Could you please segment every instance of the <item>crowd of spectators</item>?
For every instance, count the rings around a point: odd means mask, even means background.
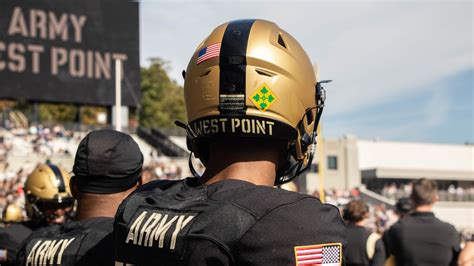
[[[389,208],[383,203],[375,204],[368,202],[369,210],[369,215],[368,227],[374,232],[381,233],[387,229],[399,219],[393,209]],[[324,199],[326,203],[331,204],[338,207],[341,211],[349,202],[353,200],[360,199],[360,191],[356,188],[351,190],[331,189],[326,189],[324,192]],[[320,197],[318,189],[311,194],[314,196],[319,198]]]
[[[34,168],[37,162],[32,163],[21,163],[16,166],[9,165],[8,156],[12,154],[16,158],[24,158],[25,162],[32,154],[45,159],[62,157],[73,159],[79,141],[87,132],[75,132],[69,131],[60,126],[55,126],[51,128],[38,125],[24,129],[20,128],[0,129],[0,218],[5,208],[10,204],[24,205],[23,184],[27,176]],[[143,169],[143,176],[146,182],[159,179],[178,180],[191,175],[184,160],[176,160],[162,155],[153,149],[149,155],[150,159]],[[398,220],[397,216],[393,210],[384,204],[369,204],[370,214],[368,226],[372,231],[382,233]],[[342,209],[351,200],[360,198],[360,192],[357,188],[350,190],[327,189],[324,191],[326,203],[332,204]],[[474,187],[467,189],[450,185],[447,190],[440,191],[440,200],[474,200]],[[409,196],[411,192],[411,185],[406,184],[398,185],[392,184],[383,187],[381,194],[387,198],[395,200]],[[201,173],[203,169],[202,165],[196,164],[197,172]],[[312,195],[319,197],[319,191],[314,191]]]
[[[460,186],[456,186],[455,184],[451,184],[445,189],[439,189],[439,196],[441,201],[474,201],[474,186],[466,187]],[[401,198],[408,197],[411,193],[412,187],[410,183],[397,185],[393,183],[392,184],[384,186],[381,191],[381,195],[385,197],[393,200],[397,200]]]
[[[24,204],[23,185],[28,175],[35,167],[38,162],[44,163],[51,159],[55,164],[58,159],[63,158],[72,162],[75,153],[80,140],[85,136],[86,132],[74,132],[67,130],[61,126],[46,127],[41,125],[32,126],[27,129],[19,127],[0,128],[0,220],[1,220],[3,212],[8,205],[15,204],[22,207]],[[144,167],[143,171],[144,179],[148,181],[159,179],[177,180],[189,176],[189,172],[182,162],[169,158],[154,151],[150,153],[150,160]],[[67,171],[72,170],[65,167]]]

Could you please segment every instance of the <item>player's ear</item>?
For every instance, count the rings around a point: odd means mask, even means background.
[[[72,176],[69,183],[70,188],[72,196],[76,199],[77,199],[78,193],[77,184],[77,180],[75,176]]]

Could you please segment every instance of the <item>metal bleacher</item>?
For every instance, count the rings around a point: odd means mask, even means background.
[[[176,144],[171,140],[170,140],[169,136],[164,133],[159,129],[155,128],[151,129],[140,127],[137,130],[137,135],[144,140],[149,144],[157,149],[163,153],[163,155],[170,157],[186,157],[189,155],[189,151],[186,150]]]

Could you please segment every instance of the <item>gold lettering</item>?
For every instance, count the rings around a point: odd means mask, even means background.
[[[95,52],[95,78],[97,79],[101,79],[103,74],[106,79],[110,79],[111,75],[110,71],[111,61],[110,54],[106,52],[103,56],[100,52]]]
[[[67,60],[67,52],[65,48],[57,47],[52,47],[51,50],[51,71],[52,75],[57,75],[59,71],[59,66],[66,64]]]
[[[225,133],[226,125],[225,127],[227,120],[227,118],[220,118],[219,120],[221,123],[222,133]]]
[[[207,120],[203,120],[202,122],[203,124],[203,128],[204,134],[209,134],[209,123],[210,121],[206,119]]]
[[[271,135],[274,133],[272,132],[273,128],[274,122],[268,121],[267,120],[267,124],[269,125],[269,135]]]
[[[131,240],[133,240],[133,244],[136,244],[139,231],[139,228],[147,213],[147,211],[143,211],[139,216],[133,223],[128,233],[125,243],[127,243]]]
[[[30,44],[27,46],[27,50],[32,53],[32,72],[36,74],[40,72],[40,59],[39,54],[43,52],[44,50],[43,46]]]
[[[9,62],[8,65],[9,69],[13,72],[23,72],[25,69],[25,59],[23,55],[21,55],[25,52],[25,48],[23,44],[17,43],[11,43],[8,48],[8,54],[9,58],[14,61]]]
[[[237,132],[234,130],[239,127],[240,127],[240,120],[236,118],[232,118],[231,123],[232,121],[231,125],[232,133],[233,133]]]
[[[164,244],[164,240],[165,236],[166,233],[174,222],[178,217],[178,216],[173,217],[168,223],[166,223],[168,216],[169,215],[165,215],[162,219],[159,226],[155,228],[155,229],[152,234],[154,236],[153,238],[154,240],[158,240],[159,238],[159,248],[163,248]]]
[[[27,257],[26,265],[33,264],[34,264],[34,259],[36,251],[36,250],[40,245],[43,242],[40,240],[38,241],[37,241],[29,253]]]
[[[41,10],[31,9],[30,12],[30,33],[31,37],[35,38],[37,35],[37,30],[39,30],[39,34],[40,38],[45,39],[46,39],[46,33],[47,35],[46,26],[46,14],[45,12]]]
[[[177,236],[182,229],[194,218],[194,216],[190,216],[186,218],[186,216],[184,215],[180,215],[174,231],[172,235],[170,246],[170,249],[173,250],[175,249],[177,238]]]
[[[0,71],[4,70],[6,66],[6,63],[4,61],[0,60]],[[5,51],[6,47],[4,42],[0,42],[0,51]],[[2,58],[1,55],[0,58]]]
[[[28,37],[28,33],[25,21],[24,16],[20,7],[15,7],[13,11],[12,19],[11,19],[8,31],[8,35],[13,35],[18,33],[22,36],[24,37]]]
[[[93,51],[87,51],[87,78],[93,78],[93,58],[94,54]]]
[[[69,54],[69,62],[70,60],[69,67],[69,71],[72,77],[83,77],[85,74],[85,55],[83,51],[78,49],[72,49]]]
[[[218,121],[217,119],[212,119],[211,122],[211,132],[213,133],[217,133],[219,132],[218,123],[217,125]]]
[[[57,18],[53,12],[48,12],[49,18],[49,39],[52,40],[56,39],[57,36],[60,36],[62,41],[67,41],[68,39],[67,14],[62,14],[59,20],[59,22]]]
[[[65,250],[71,243],[75,238],[74,238],[67,240],[63,241],[60,251],[58,255],[57,262],[58,265],[61,265],[62,259],[63,254]]]
[[[43,265],[43,263],[42,262],[45,255],[46,251],[48,248],[51,242],[52,241],[44,241],[38,249],[38,250],[36,253],[35,259],[35,263],[33,264]]]
[[[44,259],[44,265],[48,265],[49,262],[49,265],[54,265],[54,260],[56,253],[61,245],[65,240],[63,239],[56,243],[56,240],[53,240],[48,250]]]
[[[265,121],[262,121],[256,120],[256,124],[257,134],[266,134],[265,131]]]
[[[149,235],[154,227],[155,227],[161,217],[161,214],[152,213],[152,214],[147,220],[140,231],[140,237],[139,235],[138,245],[142,245],[142,241],[144,238],[144,243],[146,247],[147,238],[148,240],[149,236]],[[156,216],[158,216],[158,220],[157,221]],[[151,222],[151,226],[150,224]]]
[[[249,133],[250,131],[250,123],[249,119],[242,119],[241,123],[242,125],[242,129],[243,133]]]
[[[72,14],[71,13],[70,17],[74,30],[75,41],[78,43],[82,42],[82,29],[87,19],[87,17],[82,15],[83,16],[79,16],[79,19],[76,15]]]
[[[154,215],[154,220],[152,224],[152,225],[149,226],[150,231],[147,230],[146,233],[147,234],[144,241],[145,246],[147,246],[147,245],[151,247],[153,243],[152,232],[151,234],[152,229],[156,227],[157,224],[160,220],[162,216],[163,215],[159,213],[155,213],[151,216],[153,217]]]
[[[196,124],[194,124],[194,130],[196,134],[196,135],[200,136],[198,135],[202,135],[202,121],[200,121]]]

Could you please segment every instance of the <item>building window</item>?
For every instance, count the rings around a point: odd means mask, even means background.
[[[328,156],[327,159],[327,168],[330,170],[336,170],[338,169],[337,160],[337,156]]]

